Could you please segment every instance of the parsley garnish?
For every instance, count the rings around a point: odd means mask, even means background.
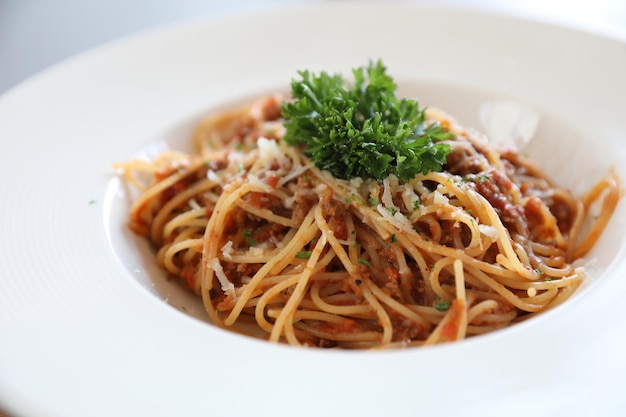
[[[417,174],[441,170],[451,147],[439,141],[453,136],[437,123],[426,125],[424,110],[419,110],[417,101],[396,98],[396,85],[391,77],[386,74],[386,67],[380,61],[352,70],[356,83],[350,88],[346,87],[343,78],[338,75],[332,76],[325,72],[316,75],[306,71],[300,71],[301,80],[293,80],[291,84],[293,102],[285,102],[282,106],[282,115],[285,120],[286,135],[283,140],[292,145],[305,145],[304,152],[320,170],[329,170],[335,177],[346,179],[357,177],[381,180],[392,174],[404,180],[410,180]]]
[[[377,198],[370,197],[368,201],[369,201],[370,205],[375,206],[379,204],[379,199]]]
[[[366,260],[362,258],[358,258],[358,262],[368,267],[371,267],[371,264]]]

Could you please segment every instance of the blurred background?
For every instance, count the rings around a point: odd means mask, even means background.
[[[317,3],[353,1],[358,4],[359,0],[86,0],[0,0],[0,94],[47,67],[99,45],[120,39],[131,34],[192,19],[218,19],[226,14],[259,12],[286,7],[300,7]],[[444,5],[452,7],[478,8],[554,22],[619,37],[626,41],[626,0],[403,0],[405,2]],[[382,3],[395,0],[377,0]]]

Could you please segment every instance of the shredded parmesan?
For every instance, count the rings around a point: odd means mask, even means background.
[[[259,150],[259,158],[263,166],[268,168],[274,164],[274,161],[277,161],[280,166],[284,166],[289,163],[289,161],[285,154],[282,152],[275,140],[269,139],[263,137],[259,137],[257,141],[257,145]]]
[[[356,177],[349,180],[349,186],[355,189],[358,189],[361,185],[363,183],[363,179],[359,177]]]
[[[385,207],[394,207],[394,204],[392,198],[389,180],[389,178],[387,178],[383,180],[384,187],[383,188],[383,192],[381,198],[382,202]]]
[[[312,163],[305,165],[300,167],[300,168],[290,171],[290,174],[287,175],[281,178],[278,182],[278,186],[280,187],[287,183],[293,179],[300,176],[301,175],[306,171],[310,169],[313,165],[313,163]]]
[[[415,211],[414,208],[419,206],[421,203],[419,196],[415,193],[414,188],[406,186],[402,191],[402,198],[409,211],[411,212]]]
[[[433,193],[433,200],[434,204],[441,205],[446,205],[450,202],[449,201],[448,197],[447,197],[437,190],[436,189]]]
[[[483,224],[479,224],[478,227],[479,231],[484,235],[490,238],[495,241],[495,239],[496,241],[498,236],[498,232],[495,227]]]
[[[215,171],[214,171],[210,169],[207,172],[207,179],[216,183],[220,183],[220,178]]]
[[[257,177],[257,176],[253,174],[249,174],[247,178],[249,183],[261,189],[266,192],[271,193],[273,190],[271,186]]]
[[[215,273],[221,285],[222,290],[225,294],[230,295],[235,295],[235,289],[234,284],[230,282],[225,274],[221,265],[218,258],[213,258],[207,262],[207,267],[211,268]]]
[[[221,249],[222,255],[225,259],[231,260],[232,258],[232,254],[234,253],[233,242],[229,240]]]
[[[376,207],[378,212],[382,215],[383,218],[396,227],[401,230],[409,232],[413,232],[413,229],[407,218],[399,212],[393,214],[386,208],[380,204]]]
[[[261,257],[263,254],[263,249],[258,247],[250,247],[248,251],[248,253],[250,256],[257,257]]]

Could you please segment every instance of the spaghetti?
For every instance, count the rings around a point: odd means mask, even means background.
[[[459,127],[450,117],[431,109],[426,113],[430,122],[437,121],[454,135],[447,142],[452,149],[443,171],[419,175],[407,182],[392,176],[380,181],[363,179],[341,180],[315,167],[299,149],[280,141],[285,132],[280,110],[282,97],[272,95],[240,109],[203,119],[194,135],[195,154],[166,152],[152,162],[136,160],[119,165],[125,178],[143,189],[130,210],[130,227],[155,245],[157,265],[185,282],[202,300],[212,323],[231,329],[241,322],[252,323],[271,341],[308,346],[354,348],[418,346],[458,340],[509,326],[564,302],[584,280],[585,270],[572,264],[590,250],[610,218],[622,193],[617,175],[611,171],[582,199],[551,183],[533,163],[515,151],[494,149],[483,136]],[[590,227],[584,227],[591,206],[600,206],[600,214]]]

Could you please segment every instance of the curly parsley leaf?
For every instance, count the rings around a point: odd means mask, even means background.
[[[451,147],[441,141],[453,136],[437,123],[426,124],[424,110],[419,110],[417,101],[396,98],[396,85],[391,77],[387,75],[385,66],[379,61],[353,70],[354,84],[349,89],[340,75],[330,75],[325,72],[315,75],[308,71],[300,71],[301,80],[293,80],[291,84],[293,101],[282,104],[282,115],[285,120],[286,133],[284,140],[291,145],[303,145],[305,153],[319,169],[330,171],[335,177],[349,179],[357,177],[381,180],[392,174],[403,180],[409,180],[419,173],[425,174],[430,171],[441,171]]]

